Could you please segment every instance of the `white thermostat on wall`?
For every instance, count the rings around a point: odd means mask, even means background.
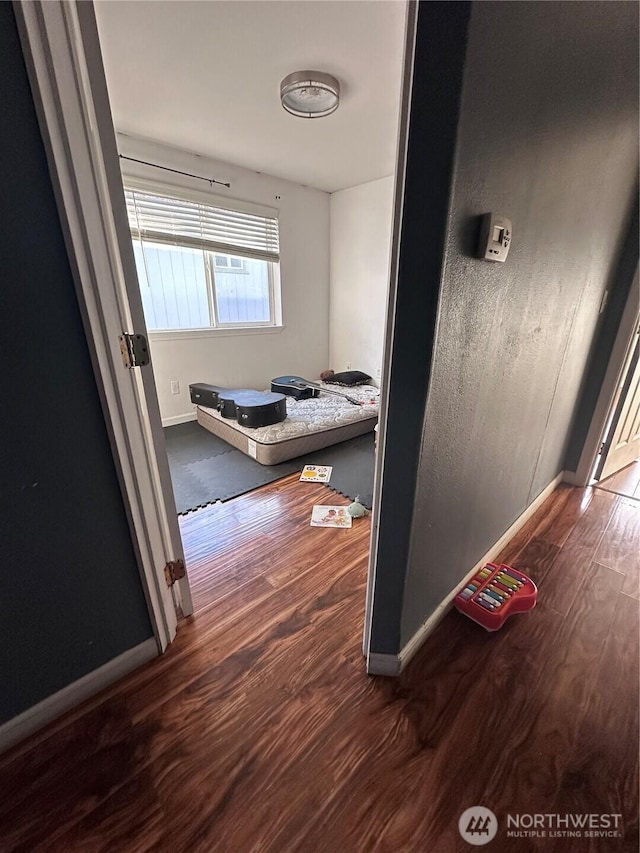
[[[504,262],[507,257],[512,238],[512,227],[510,219],[491,213],[487,213],[482,218],[479,242],[479,257],[489,261]]]

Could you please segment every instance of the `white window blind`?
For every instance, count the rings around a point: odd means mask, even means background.
[[[277,218],[223,208],[125,186],[125,197],[132,236],[136,239],[193,248],[273,262],[279,262],[279,239]]]

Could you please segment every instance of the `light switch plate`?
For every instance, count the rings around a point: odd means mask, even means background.
[[[512,238],[512,222],[505,217],[492,213],[487,213],[482,218],[479,241],[479,257],[487,261],[504,262],[507,258]]]

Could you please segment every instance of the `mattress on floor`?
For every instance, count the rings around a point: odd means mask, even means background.
[[[319,397],[305,400],[297,400],[287,395],[287,418],[280,423],[254,429],[241,426],[236,421],[222,418],[217,410],[202,406],[196,406],[197,421],[204,428],[264,465],[273,465],[349,439],[373,430],[377,422],[379,410],[379,389],[372,386],[364,385],[344,389],[318,382],[320,386],[341,391],[358,400],[362,401],[363,405],[358,406],[332,394],[322,392]]]

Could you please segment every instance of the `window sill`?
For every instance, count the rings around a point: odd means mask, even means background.
[[[151,342],[186,340],[236,336],[246,336],[270,334],[279,334],[287,327],[283,325],[276,326],[232,327],[206,329],[160,330],[149,331],[148,335]]]

